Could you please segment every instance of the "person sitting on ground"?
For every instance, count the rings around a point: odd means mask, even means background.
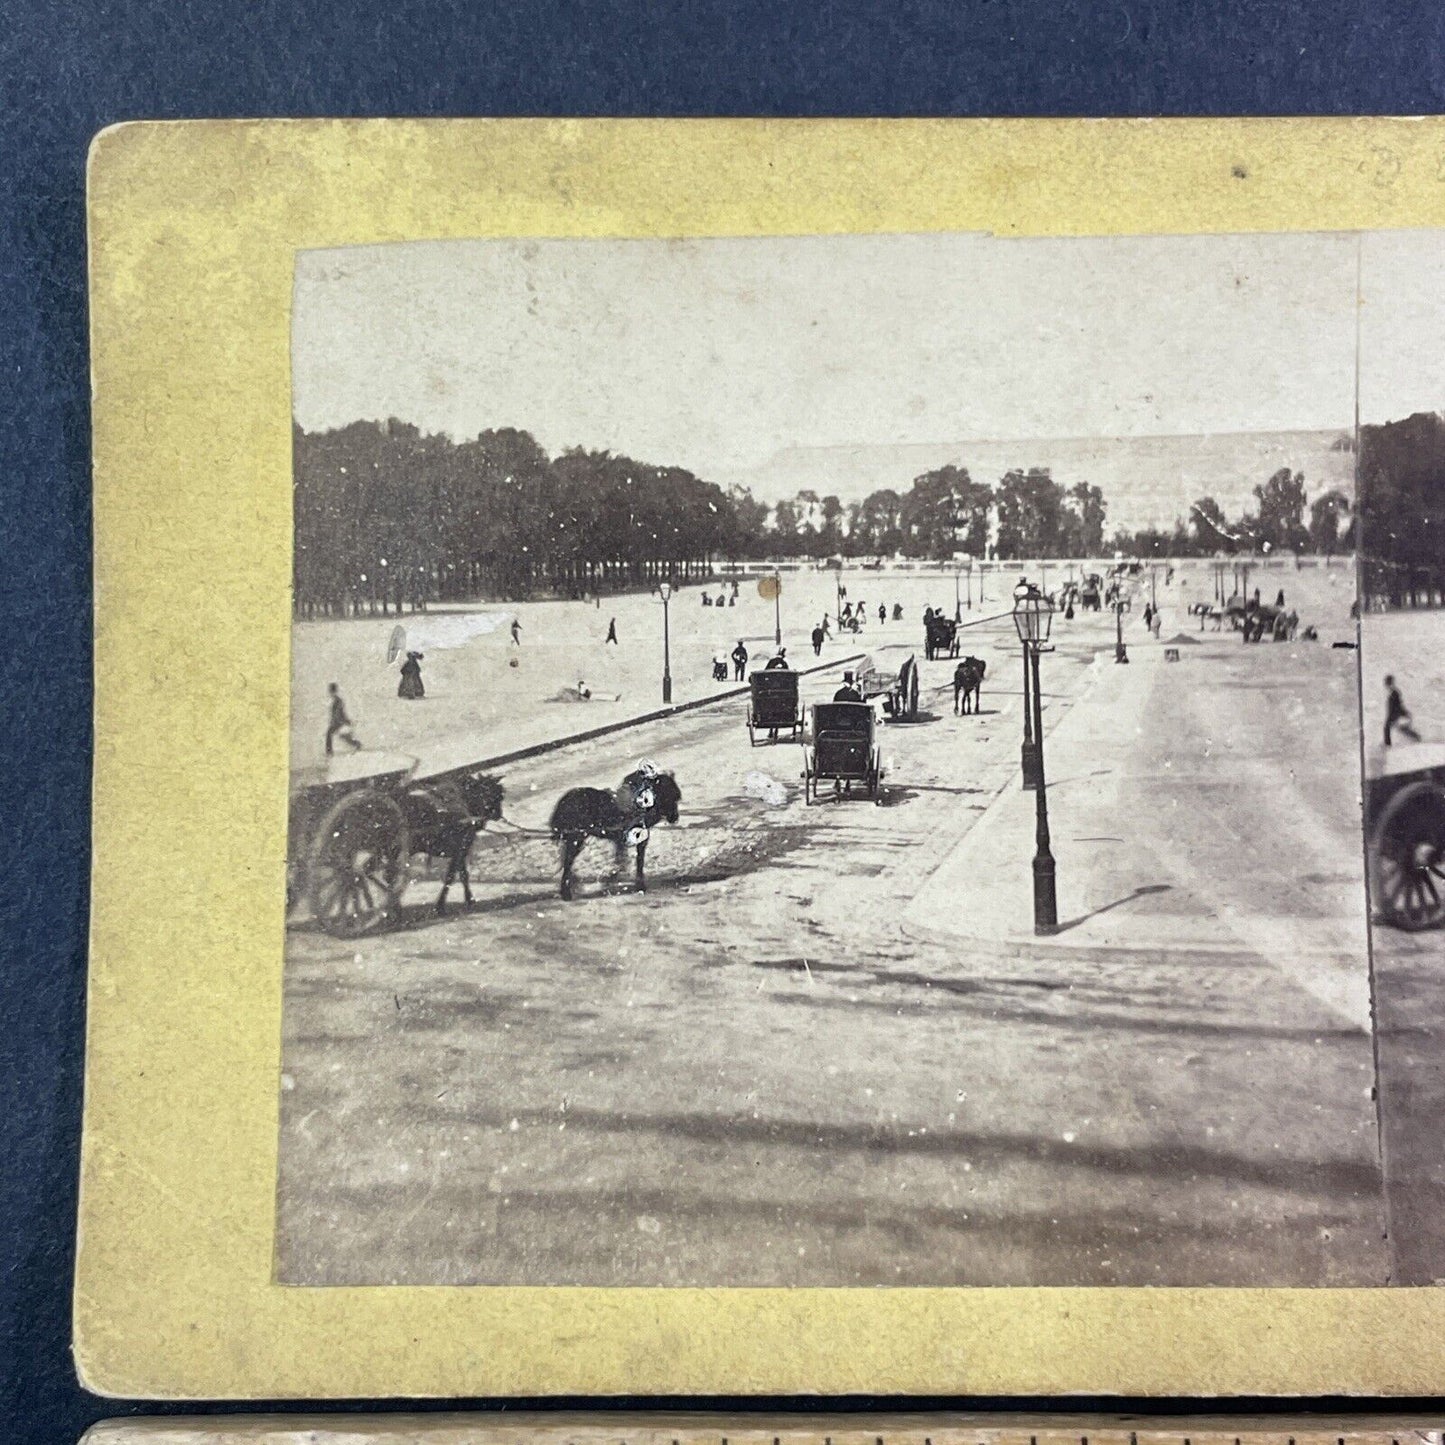
[[[586,701],[591,699],[592,693],[585,681],[579,678],[577,685],[577,691],[579,700]]]
[[[400,670],[400,681],[398,689],[398,696],[404,699],[415,700],[423,698],[425,694],[420,665],[425,655],[417,651],[409,651]]]
[[[786,647],[780,647],[775,655],[766,663],[765,670],[790,670],[790,665],[786,659]]]
[[[723,682],[728,681],[728,673],[727,664],[722,655],[714,656],[712,667],[712,676],[714,681]]]
[[[880,604],[878,610],[878,617],[880,625],[884,625],[887,620],[887,609],[885,604]]]
[[[860,703],[864,700],[861,692],[856,686],[854,673],[846,670],[843,676],[843,685],[834,693],[833,702],[853,702]]]
[[[705,607],[712,607],[712,600],[710,595],[707,591],[703,591],[701,597],[702,605]]]
[[[892,613],[892,619],[895,621],[903,620],[904,612],[901,604],[895,602]]]

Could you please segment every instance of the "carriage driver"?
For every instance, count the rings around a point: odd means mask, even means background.
[[[843,684],[833,697],[833,702],[855,702],[862,703],[864,699],[855,682],[855,674],[851,671],[845,671],[843,678]]]

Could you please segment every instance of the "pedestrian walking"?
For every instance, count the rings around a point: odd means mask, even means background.
[[[520,647],[520,634],[521,630],[519,618],[513,617],[510,628],[512,643],[516,646]]]
[[[825,638],[824,632],[821,626],[815,626],[811,634],[811,640],[815,657],[820,655]]]
[[[878,610],[878,619],[881,626],[885,624],[887,620],[887,609],[885,604],[880,604]]]
[[[825,640],[831,637],[831,619],[826,613],[822,620],[821,624],[824,634]]]
[[[415,651],[409,651],[400,669],[400,681],[398,689],[398,696],[403,699],[416,700],[424,697],[425,692],[421,674],[420,663],[425,655]]]
[[[734,667],[734,680],[739,681],[744,679],[746,666],[750,655],[742,639],[739,639],[737,645],[731,654]]]
[[[1393,733],[1397,730],[1412,741],[1420,741],[1419,735],[1413,725],[1412,717],[1404,702],[1399,688],[1393,675],[1387,675],[1384,680],[1387,691],[1387,714],[1384,726],[1384,744],[1388,747],[1393,745]]]
[[[355,737],[352,731],[352,724],[349,718],[337,683],[333,682],[329,684],[330,703],[329,708],[329,722],[325,737],[325,756],[332,756],[334,739],[338,737],[349,744],[353,751],[360,750],[362,745]]]
[[[608,631],[607,632],[604,645],[608,643],[615,645],[619,645],[616,629],[616,620],[613,616],[609,621]]]

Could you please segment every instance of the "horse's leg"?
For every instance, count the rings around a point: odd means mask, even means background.
[[[561,897],[565,900],[570,900],[573,895],[572,867],[585,841],[585,837],[569,834],[562,838],[562,873],[560,889]]]
[[[437,916],[444,916],[447,894],[455,875],[456,865],[455,857],[448,853],[448,865],[435,909]]]
[[[644,861],[648,841],[644,838],[636,847],[636,878],[638,890],[642,892],[646,891],[644,868]]]
[[[460,874],[465,906],[471,908],[473,901],[469,878],[469,854],[475,838],[475,831],[464,834],[460,841],[460,849],[456,858],[456,866]]]

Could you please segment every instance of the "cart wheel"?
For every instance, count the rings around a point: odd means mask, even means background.
[[[409,853],[409,838],[404,816],[396,800],[368,788],[343,796],[322,817],[314,838],[308,867],[312,905],[318,923],[325,932],[340,937],[357,937],[381,928],[395,915],[405,883]]]
[[[816,785],[811,771],[805,763],[804,774],[804,797],[805,805],[810,805],[816,799]]]
[[[1387,803],[1376,826],[1371,853],[1373,896],[1386,922],[1407,931],[1419,931],[1445,922],[1445,788],[1431,782],[1418,782],[1402,788]]]
[[[750,746],[756,747],[756,740],[754,724],[750,715],[747,725],[750,742]]]
[[[868,792],[870,797],[876,802],[879,797],[879,769],[875,766],[870,769],[868,780]]]

